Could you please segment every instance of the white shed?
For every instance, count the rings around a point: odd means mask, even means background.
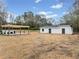
[[[9,25],[1,25],[1,34],[6,35],[10,35],[23,34],[27,34],[25,32],[27,28],[28,32],[27,30],[28,34],[29,34],[29,26],[16,25],[11,25],[7,24]],[[23,31],[22,32],[22,30],[23,30]]]
[[[40,27],[40,33],[44,33],[55,34],[73,34],[73,28],[69,25],[58,25],[56,26],[46,26]]]
[[[5,35],[10,35],[8,34],[12,35],[15,35],[16,33],[16,31],[14,30],[2,30],[2,33]]]

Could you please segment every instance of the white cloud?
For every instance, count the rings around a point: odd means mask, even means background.
[[[53,18],[59,16],[57,14],[53,14],[51,15],[47,15],[46,18]]]
[[[36,14],[38,14],[42,15],[40,16],[46,18],[51,18],[59,16],[56,14],[52,14],[54,13],[50,11],[44,12],[46,11],[41,11]]]
[[[38,3],[42,1],[43,0],[35,0],[35,3]]]
[[[47,14],[53,14],[53,12],[52,11],[48,11]]]
[[[38,14],[42,15],[53,14],[53,12],[51,11],[41,11],[36,14]]]
[[[32,7],[35,9],[37,7]]]
[[[44,15],[47,15],[47,12],[43,11],[41,11],[36,14]]]
[[[51,8],[55,9],[59,9],[63,7],[63,3],[59,3],[59,4],[52,5]]]
[[[64,15],[70,13],[66,11],[62,13]]]

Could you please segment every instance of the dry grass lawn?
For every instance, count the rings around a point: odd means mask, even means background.
[[[2,36],[1,34],[0,39],[0,59],[78,59],[79,57],[79,39],[78,41],[79,35],[60,35],[46,34],[41,34],[37,32],[31,32],[28,36],[27,34],[25,35],[8,36]]]

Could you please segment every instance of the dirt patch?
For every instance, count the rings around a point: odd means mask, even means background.
[[[0,36],[0,55],[1,59],[78,59],[79,57],[79,42],[78,38],[79,40],[79,35],[60,35],[46,34],[41,34],[37,32],[32,32],[28,35],[23,35],[9,36]]]

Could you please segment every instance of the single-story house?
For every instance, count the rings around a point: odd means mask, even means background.
[[[22,34],[26,34],[25,31],[27,29],[28,29],[28,34],[29,32],[29,26],[16,25],[12,25],[8,24],[9,25],[1,25],[0,29],[0,33],[4,35],[11,35]],[[24,31],[22,31],[23,29]]]
[[[55,34],[73,34],[73,28],[69,25],[56,25],[54,26],[46,26],[40,27],[40,33],[44,33]]]

